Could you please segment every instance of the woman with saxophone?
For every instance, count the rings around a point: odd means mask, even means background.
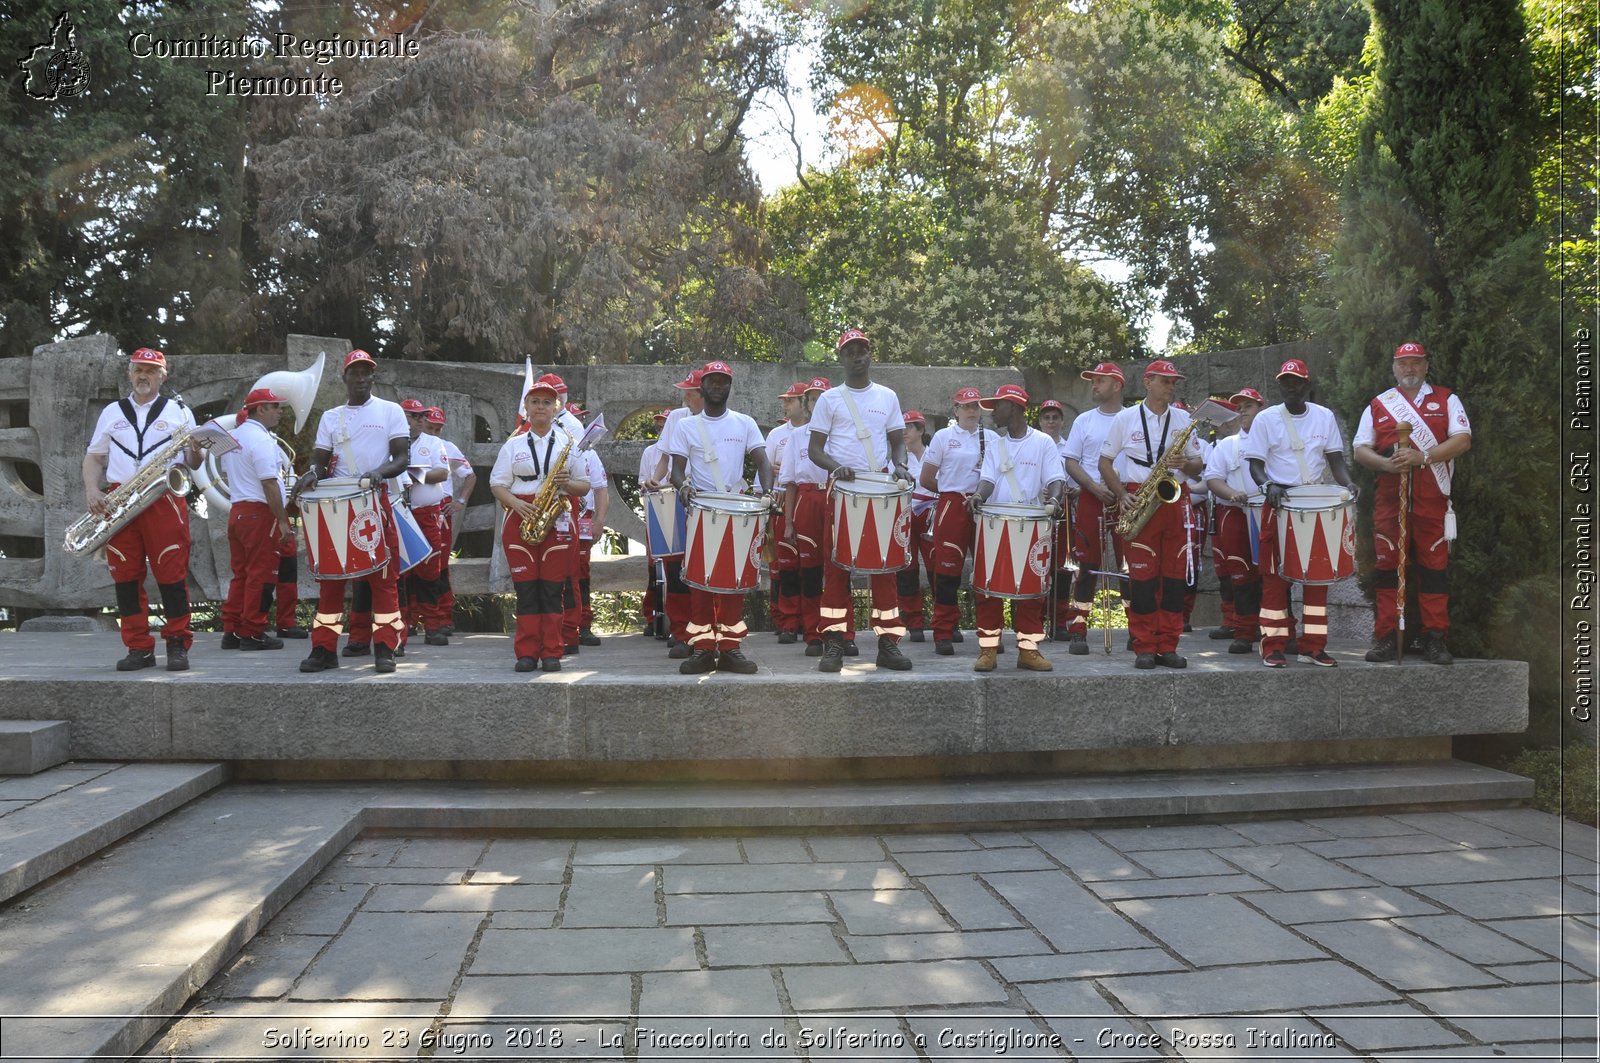
[[[563,593],[573,562],[575,550],[570,499],[587,494],[590,484],[571,475],[571,462],[575,459],[577,440],[554,423],[561,404],[554,383],[544,377],[531,383],[524,397],[524,414],[530,428],[504,442],[490,475],[491,491],[507,511],[500,532],[516,595],[515,672],[560,671],[563,648],[562,628]]]
[[[1176,651],[1182,631],[1189,547],[1187,535],[1189,503],[1187,487],[1173,473],[1192,478],[1202,470],[1200,450],[1189,413],[1172,405],[1178,380],[1185,378],[1169,360],[1153,361],[1144,372],[1145,400],[1116,414],[1102,446],[1099,461],[1101,476],[1122,516],[1129,576],[1128,621],[1136,655],[1135,668],[1186,668],[1187,660]]]
[[[167,465],[182,464],[194,469],[202,462],[199,446],[181,441],[196,425],[188,407],[159,393],[168,372],[164,352],[143,346],[129,356],[128,373],[133,393],[102,410],[81,466],[88,512],[110,522],[124,521],[106,543],[106,555],[115,589],[121,636],[129,653],[116,666],[119,671],[137,671],[157,664],[147,617],[148,604],[144,584],[147,561],[156,578],[165,613],[161,636],[167,645],[167,670],[189,670],[188,650],[193,640],[186,580],[191,541],[187,503],[182,495],[167,490],[141,510],[127,505],[118,489],[146,470],[165,477]],[[110,495],[101,490],[107,480]]]

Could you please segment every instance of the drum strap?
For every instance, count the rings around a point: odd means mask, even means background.
[[[693,419],[698,428],[703,448],[717,491],[727,493],[732,490],[725,480],[722,473],[719,457],[714,446],[707,424],[703,416],[695,416]]]
[[[1006,479],[1009,490],[1012,496],[1012,501],[1020,503],[1032,503],[1038,499],[1025,497],[1015,471],[1016,466],[1011,449],[1012,444],[1009,437],[1005,437],[1000,451],[999,464],[1001,473]]]
[[[884,471],[878,456],[876,436],[866,427],[854,397],[847,386],[840,391],[854,423],[857,437],[873,471]]]
[[[1279,407],[1283,423],[1298,465],[1300,473],[1300,480],[1302,484],[1310,484],[1315,482],[1312,476],[1304,454],[1304,443],[1299,436],[1293,421],[1292,415],[1285,404]]]

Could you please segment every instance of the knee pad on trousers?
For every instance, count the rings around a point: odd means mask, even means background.
[[[271,583],[263,584],[260,599],[260,610],[263,612],[268,612],[274,602],[276,595],[276,585]]]
[[[1171,612],[1182,612],[1184,607],[1184,600],[1189,587],[1182,578],[1164,577],[1160,581],[1160,609]]]
[[[372,593],[370,585],[364,580],[359,580],[353,583],[351,595],[351,604],[350,608],[352,613],[372,613]],[[404,585],[402,580],[401,585],[402,594]]]
[[[140,615],[141,611],[140,594],[140,581],[124,581],[115,583],[116,608],[119,616],[126,617]]]
[[[960,584],[959,577],[941,574],[933,576],[934,584],[934,599],[937,604],[949,606],[958,606],[958,599]]]
[[[559,614],[564,611],[563,605],[567,583],[563,581],[536,580],[537,593],[535,613],[544,614]]]
[[[1157,590],[1158,582],[1155,578],[1146,580],[1132,580],[1129,590],[1128,607],[1129,612],[1138,615],[1147,615],[1157,612]],[[1181,582],[1180,585],[1180,599],[1179,606],[1181,610]]]
[[[515,615],[520,616],[535,615],[538,611],[539,594],[537,585],[537,581],[519,581],[514,583],[516,599]]]
[[[896,586],[897,594],[903,597],[912,596],[918,593],[920,585],[919,575],[917,569],[913,567],[909,567],[896,572]]]
[[[798,597],[801,593],[801,572],[795,568],[779,573],[778,585],[780,597]]]
[[[1398,589],[1398,571],[1394,569],[1376,569],[1374,576],[1374,586],[1378,588],[1393,589]]]
[[[1259,615],[1263,593],[1263,584],[1258,580],[1254,580],[1248,583],[1235,587],[1233,599],[1236,614],[1247,617]]]
[[[1447,569],[1431,569],[1418,565],[1417,569],[1418,573],[1417,586],[1420,593],[1429,594],[1449,594],[1449,581]]]
[[[190,611],[189,597],[186,584],[182,581],[168,584],[159,584],[158,588],[166,616],[169,620],[189,615]]]
[[[278,583],[287,583],[296,582],[298,577],[296,555],[291,554],[286,556],[281,556],[279,560],[277,580]]]
[[[820,567],[801,569],[799,573],[800,592],[803,597],[812,598],[818,598],[822,595],[824,580],[824,570]]]
[[[681,576],[681,563],[675,562],[670,562],[665,565],[667,590],[669,594],[687,594],[689,590],[688,586],[683,583]],[[820,582],[820,568],[818,572]]]
[[[1232,577],[1225,575],[1218,575],[1218,581],[1219,599],[1224,602],[1232,603],[1235,599]]]

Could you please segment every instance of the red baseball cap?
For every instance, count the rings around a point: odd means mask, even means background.
[[[1422,345],[1412,342],[1406,342],[1397,347],[1392,358],[1397,360],[1407,358],[1428,358],[1427,354]]]
[[[344,359],[341,372],[346,370],[358,362],[364,362],[376,367],[376,362],[372,355],[360,348],[349,351]]]
[[[1039,410],[1041,413],[1046,410],[1055,410],[1064,413],[1064,407],[1062,403],[1057,400],[1051,399],[1046,399],[1040,403]]]
[[[1185,377],[1170,360],[1158,360],[1152,362],[1145,370],[1143,376],[1147,379],[1153,376],[1158,376],[1184,380]]]
[[[903,420],[908,423],[915,423],[926,424],[926,418],[919,410],[912,409],[904,411]]]
[[[246,410],[262,405],[287,402],[287,400],[273,391],[269,388],[257,388],[250,391],[243,405]]]
[[[1175,408],[1187,412],[1189,411],[1189,407],[1181,400],[1176,400],[1171,404]]]
[[[425,412],[425,418],[429,423],[443,425],[446,423],[446,417],[442,408],[435,406],[429,406]]]
[[[703,370],[697,368],[690,371],[688,375],[685,379],[674,384],[674,387],[683,390],[693,390],[699,388],[703,374]]]
[[[402,410],[409,414],[417,414],[424,413],[426,408],[419,400],[411,399],[405,399],[400,404]]]
[[[560,395],[549,374],[546,374],[533,381],[525,391],[524,397],[535,392],[542,392],[554,395]]]
[[[1025,409],[1029,403],[1029,398],[1026,391],[1020,385],[1006,384],[998,388],[995,395],[981,400],[979,405],[986,410],[992,410],[997,402],[1004,400],[1012,402]]]
[[[1235,392],[1230,398],[1230,402],[1236,406],[1239,399],[1244,399],[1253,401],[1259,405],[1266,406],[1264,398],[1256,389],[1245,387]]]
[[[1125,383],[1125,377],[1121,368],[1113,362],[1104,361],[1098,363],[1092,369],[1086,370],[1079,375],[1081,379],[1092,381],[1093,377],[1112,377]]]
[[[807,390],[806,382],[794,382],[784,391],[779,394],[780,399],[795,398],[802,398]]]
[[[1309,369],[1303,361],[1296,359],[1291,359],[1284,362],[1277,373],[1277,377],[1293,376],[1308,380],[1310,379]]]
[[[568,403],[565,407],[566,412],[570,413],[575,417],[581,418],[587,416],[587,412],[577,403]]]
[[[728,376],[731,380],[734,374],[730,365],[724,361],[719,360],[715,360],[707,363],[701,370],[702,381],[705,376],[715,374]]]
[[[539,380],[549,384],[558,394],[566,393],[568,389],[566,384],[562,378],[553,373],[547,373],[542,375]]]
[[[804,389],[805,392],[818,391],[825,392],[831,388],[831,382],[825,376],[818,376],[811,379]]]
[[[1231,411],[1237,412],[1238,408],[1231,400],[1225,399],[1219,397],[1215,397],[1208,400]]]
[[[664,410],[658,410],[653,416],[658,425],[665,422],[668,418],[668,411]]]
[[[870,349],[872,345],[871,341],[863,331],[857,328],[850,328],[841,333],[836,344],[836,352],[843,349],[848,343],[857,341],[865,343]]]
[[[962,387],[954,394],[952,402],[957,405],[979,402],[983,399],[982,391],[974,387]]]
[[[167,364],[164,353],[157,349],[146,347],[142,347],[135,350],[129,357],[130,364],[143,364],[154,365],[166,370]]]

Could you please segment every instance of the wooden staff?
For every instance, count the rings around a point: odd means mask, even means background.
[[[1396,593],[1397,625],[1396,637],[1397,641],[1396,664],[1403,663],[1405,648],[1405,627],[1407,596],[1406,585],[1406,573],[1409,548],[1409,535],[1408,520],[1410,504],[1411,474],[1409,465],[1402,464],[1400,470],[1400,480],[1397,499],[1399,507],[1397,581]],[[1411,450],[1410,437],[1414,427],[1409,423],[1403,421],[1397,424],[1398,440],[1396,446],[1396,455],[1402,450]]]

